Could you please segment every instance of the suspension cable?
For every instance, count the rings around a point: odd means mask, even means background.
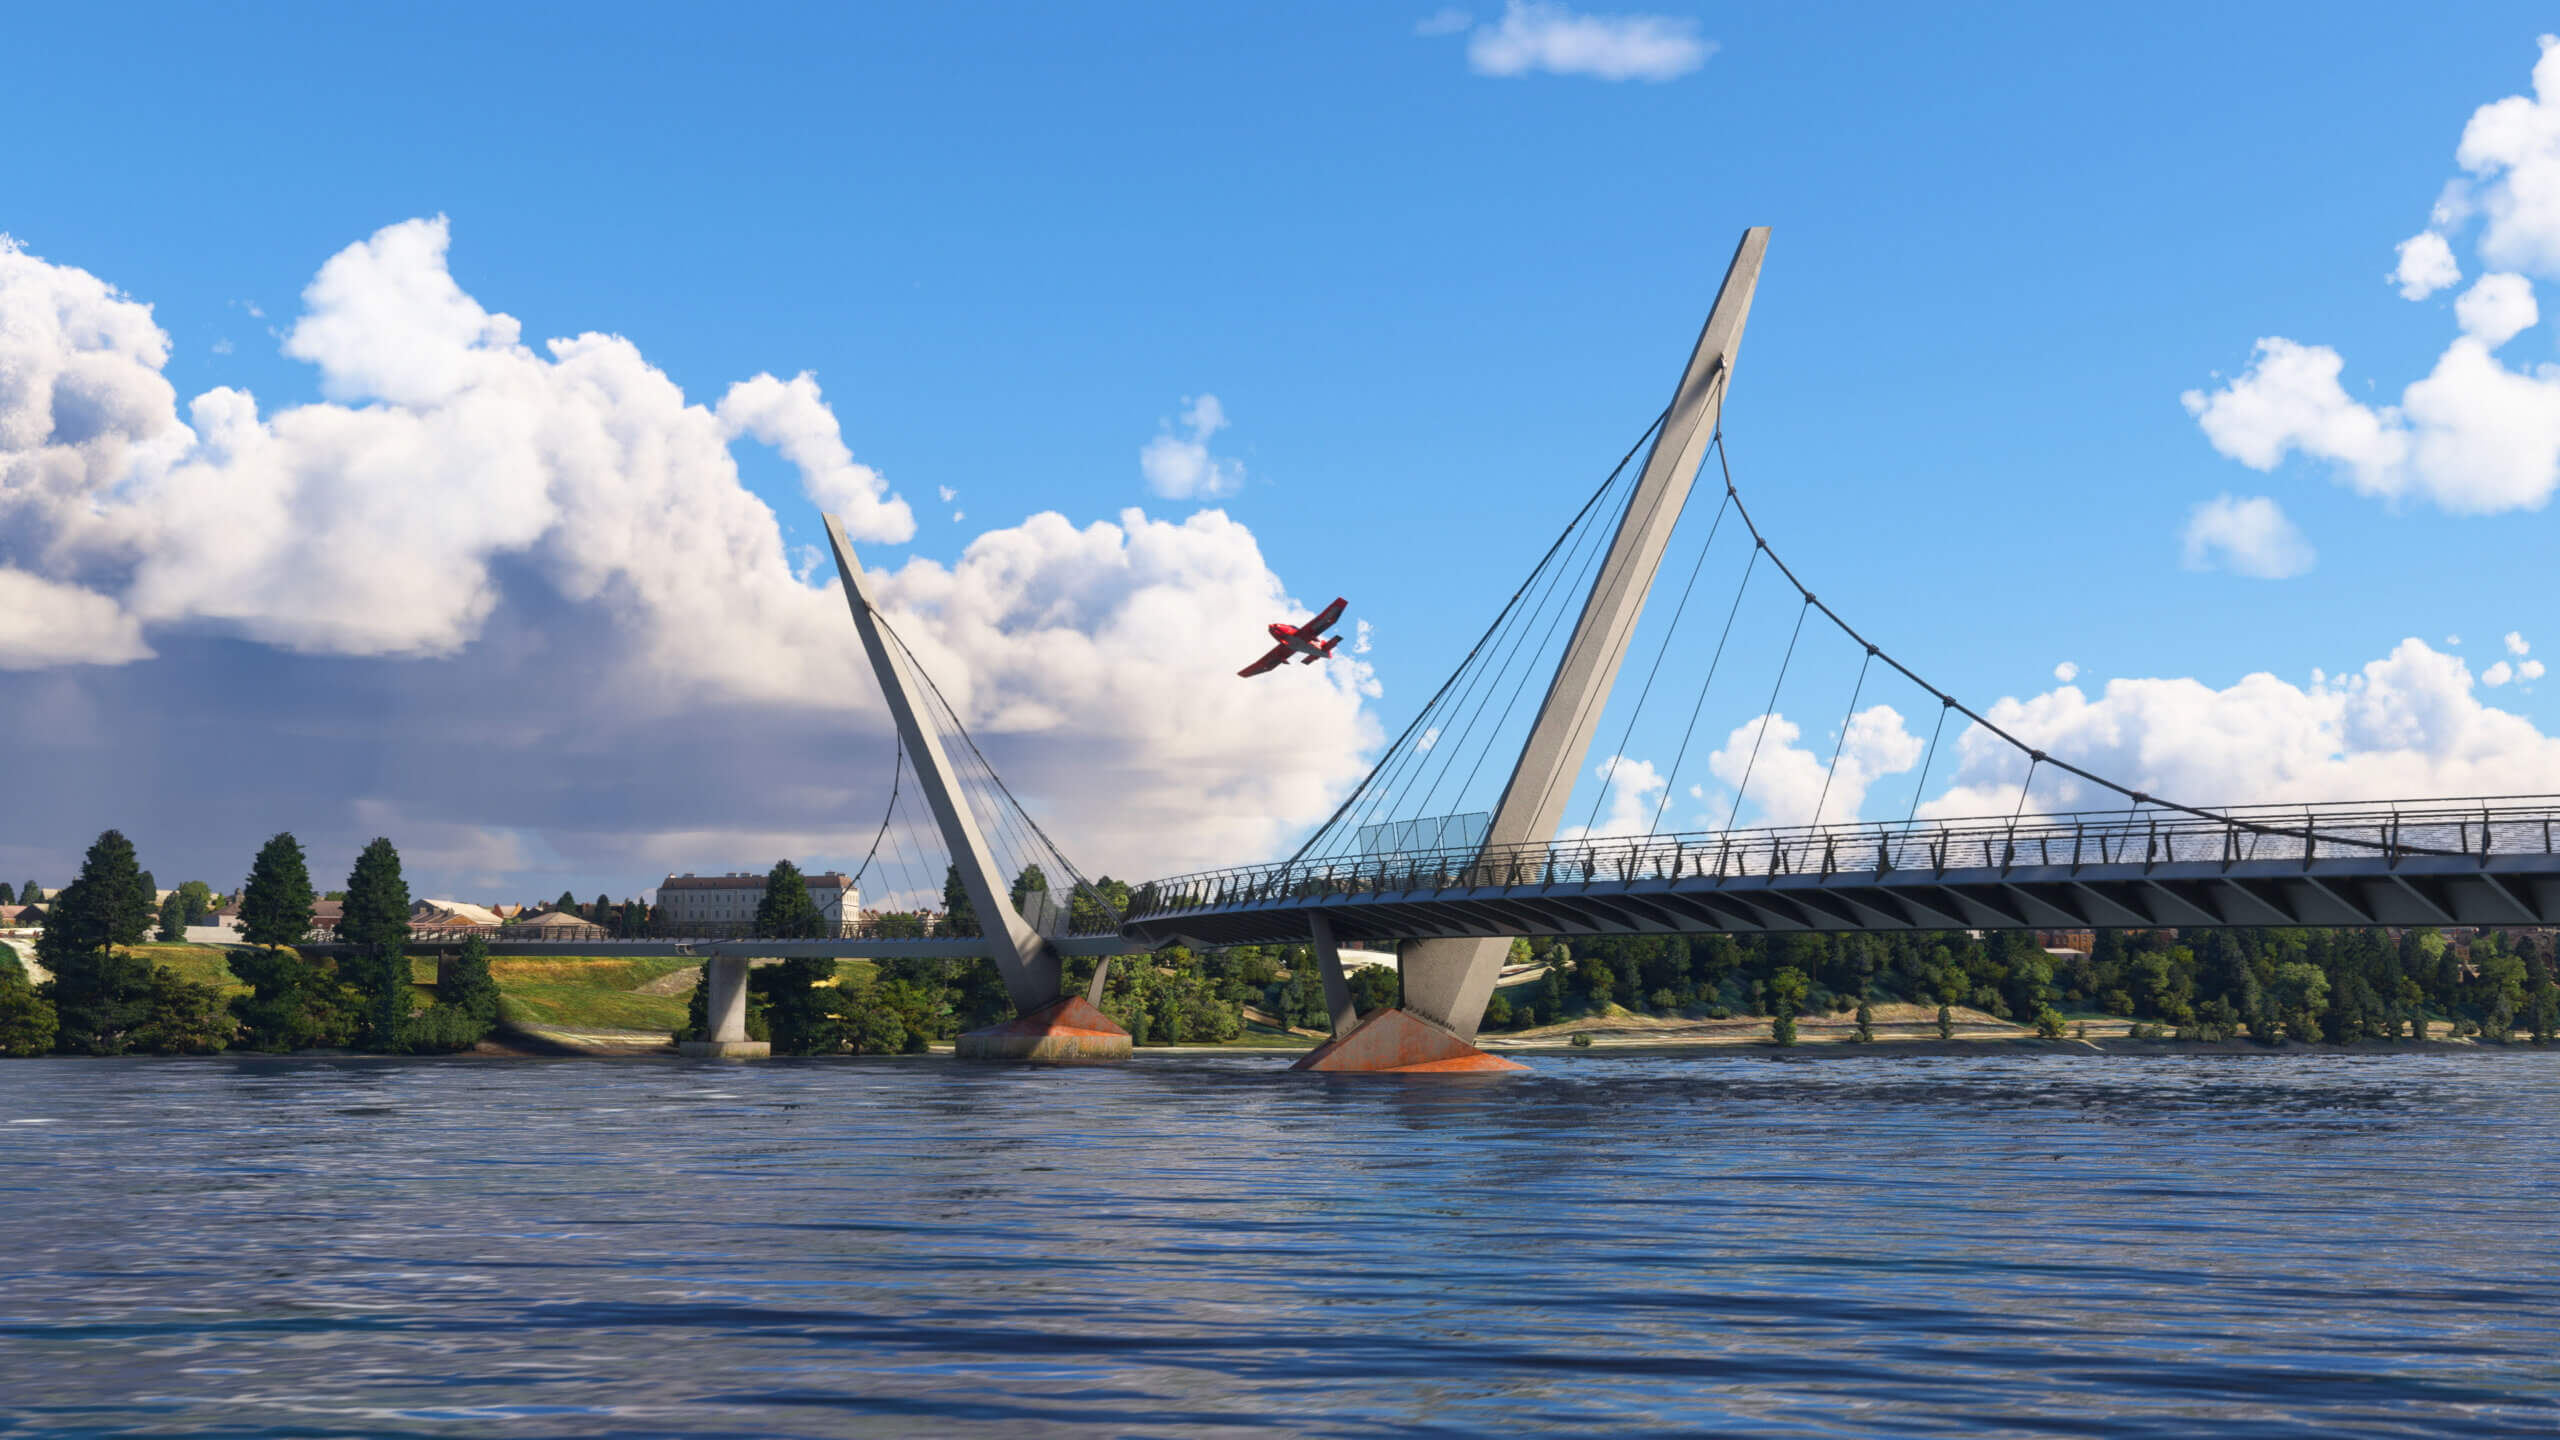
[[[1659,802],[1648,835],[1658,833],[1659,823],[1673,791],[1706,699],[1717,671],[1761,552],[1756,546],[1748,560],[1711,662],[1693,705],[1693,710],[1670,771],[1666,776],[1663,796]]]
[[[1732,829],[1753,771],[1756,767],[1756,757],[1768,730],[1776,718],[1776,703],[1806,618],[1813,605],[1812,597],[1808,594],[1801,608],[1768,704],[1764,710],[1742,781],[1738,786],[1726,829]]]
[[[1819,826],[1822,822],[1822,810],[1845,747],[1848,732],[1855,719],[1857,703],[1862,694],[1863,680],[1875,657],[1871,647],[1865,660],[1862,664],[1830,765],[1826,770],[1824,783],[1810,822]]]
[[[1915,789],[1910,813],[1906,820],[1906,826],[1916,821],[1916,811],[1925,794],[1926,780],[1934,758],[1934,749],[1942,732],[1946,716],[1954,706],[1954,702],[1941,695],[1941,709],[1928,746],[1924,752],[1924,761]]]

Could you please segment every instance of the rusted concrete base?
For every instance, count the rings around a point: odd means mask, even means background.
[[[680,1055],[690,1058],[770,1058],[770,1043],[761,1041],[713,1041],[682,1041],[676,1046]]]
[[[1068,996],[1016,1020],[959,1035],[954,1050],[961,1059],[1058,1063],[1091,1063],[1127,1060],[1133,1053],[1130,1035],[1082,996]]]
[[[1523,1071],[1529,1067],[1483,1051],[1444,1028],[1397,1008],[1376,1011],[1359,1021],[1350,1032],[1315,1049],[1291,1068],[1331,1073],[1495,1073]]]

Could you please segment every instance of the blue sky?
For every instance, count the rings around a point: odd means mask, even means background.
[[[2036,697],[2068,660],[2091,697],[2111,677],[2190,678],[2217,692],[2260,670],[2297,685],[2379,660],[2410,636],[2483,670],[2507,631],[2550,644],[2545,509],[2457,515],[2422,494],[2362,495],[2299,453],[2261,474],[2218,450],[2179,398],[2240,376],[2261,336],[2336,348],[2353,399],[2388,404],[2447,347],[2458,288],[2412,303],[2386,282],[2398,243],[2424,227],[2475,108],[2529,90],[2542,15],[2488,2],[2427,16],[2349,6],[2153,7],[2136,16],[2056,7],[1662,7],[1656,23],[1712,52],[1668,79],[1479,73],[1469,47],[1498,5],[1432,26],[1433,6],[937,7],[904,13],[758,7],[58,8],[12,18],[22,64],[0,100],[0,232],[153,306],[179,404],[216,385],[249,389],[265,413],[322,398],[316,366],[280,350],[320,264],[390,224],[446,216],[453,281],[526,336],[622,335],[699,404],[753,374],[813,372],[851,453],[914,508],[913,541],[869,547],[870,564],[956,563],[974,538],[1052,509],[1080,527],[1135,506],[1177,522],[1200,507],[1150,493],[1139,450],[1211,394],[1227,422],[1206,443],[1243,481],[1217,500],[1296,599],[1346,594],[1374,628],[1368,726],[1399,729],[1599,473],[1663,401],[1741,228],[1776,230],[1726,422],[1738,475],[1766,529],[1828,600],[1959,695]],[[409,794],[365,815],[424,814],[416,768],[516,764],[581,732],[566,714],[481,754],[439,725],[433,757],[388,741],[295,814],[120,820],[151,805],[101,769],[0,819],[0,866],[60,874],[89,834],[118,822],[221,880],[275,827],[362,843],[349,791]],[[199,618],[148,629],[157,658],[119,667],[23,664],[20,701],[108,707],[193,677],[206,715],[120,730],[124,756],[244,754],[280,726],[232,676],[276,665],[338,698],[399,662],[323,662]],[[432,878],[502,893],[638,889],[667,852],[584,848],[531,809],[494,822],[516,847],[449,862]],[[2272,498],[2317,556],[2306,573],[2269,580],[2187,565],[2181,539],[2194,507],[2222,495]],[[817,538],[800,472],[764,447],[737,444],[738,471],[798,546]],[[502,609],[459,651],[409,663],[461,675],[494,665],[505,634],[574,630]],[[842,843],[815,814],[763,831],[733,815],[696,828],[774,845]],[[2510,682],[2490,698],[2540,731],[2559,723],[2548,688]],[[628,799],[569,806],[596,830],[668,824]],[[589,790],[661,753],[637,740],[568,787]],[[2549,358],[2552,331],[2532,327],[2500,351],[2520,371]],[[1131,862],[1251,857],[1131,844]],[[704,703],[692,742],[732,722],[731,697]],[[2457,234],[2465,284],[2487,268]],[[56,732],[20,711],[22,746]]]

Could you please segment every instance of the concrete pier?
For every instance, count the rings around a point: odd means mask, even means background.
[[[679,1054],[694,1058],[764,1058],[770,1055],[770,1043],[749,1038],[745,1022],[750,959],[742,955],[714,955],[706,959],[703,983],[706,989],[707,1039],[678,1042]]]

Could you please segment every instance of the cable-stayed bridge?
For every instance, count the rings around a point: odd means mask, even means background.
[[[899,729],[899,773],[872,857],[894,892],[939,894],[977,933],[789,942],[794,954],[974,953],[992,956],[1022,1018],[963,1039],[964,1055],[1086,1060],[1127,1054],[1128,1038],[1097,1011],[1108,959],[1082,996],[1064,992],[1062,956],[1170,943],[1310,943],[1323,970],[1336,1036],[1304,1068],[1379,1071],[1513,1068],[1470,1044],[1514,936],[2176,926],[2549,924],[2560,920],[2559,801],[2548,797],[2221,809],[2149,792],[2027,743],[1863,634],[1798,578],[1742,502],[1721,419],[1769,238],[1746,231],[1671,400],[1585,501],[1452,674],[1332,817],[1288,860],[1153,881],[1125,893],[1083,879],[1005,785],[919,662],[871,602],[840,525],[827,525],[854,619]],[[1355,1015],[1337,944],[1352,938],[1399,942],[1402,1007]],[[764,940],[723,945],[711,968],[714,1053],[742,1052],[744,953],[781,953]],[[1961,820],[1920,815],[1943,746],[1958,745],[1966,804],[1995,788],[2007,815]],[[1701,527],[1687,502],[1710,454],[1722,493]],[[1899,821],[1859,818],[1905,773],[1911,801]],[[1669,612],[1645,613],[1666,568],[1683,580]],[[1630,657],[1645,667],[1631,694],[1617,684]],[[1616,737],[1601,764],[1584,769],[1601,734]],[[1923,742],[1897,701],[1932,722]],[[1790,707],[1821,716],[1822,730],[1786,718]]]

